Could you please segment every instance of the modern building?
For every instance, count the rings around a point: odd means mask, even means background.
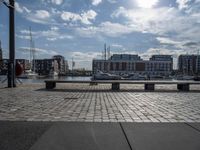
[[[67,70],[66,69],[66,65],[65,58],[63,56],[59,55],[55,55],[55,57],[54,55],[52,59],[56,60],[58,64],[59,75],[65,75]]]
[[[0,75],[7,75],[8,69],[8,65],[9,59],[2,59],[2,63],[0,71]]]
[[[171,61],[172,63],[173,59],[171,55],[152,55],[152,58],[151,56],[150,61]]]
[[[110,58],[110,60],[131,60],[136,61],[137,59],[137,61],[141,60],[140,56],[136,55],[124,54],[113,54]]]
[[[40,75],[49,75],[55,72],[58,73],[59,73],[58,64],[58,62],[54,59],[36,59],[34,60],[33,60],[35,64],[35,72],[39,74]]]
[[[136,73],[146,75],[160,75],[167,76],[171,74],[173,67],[173,61],[172,56],[168,55],[154,55],[149,59],[151,60],[142,60],[139,55],[120,54],[115,54],[112,56],[107,60],[98,60],[94,59],[93,62],[93,73],[95,73],[99,70],[103,72],[106,72],[116,74],[125,74]]]
[[[178,69],[179,73],[186,75],[190,75],[199,74],[200,72],[200,55],[180,55],[178,59]]]
[[[0,74],[5,75],[7,74],[8,68],[9,59],[2,59],[2,63],[0,71]],[[23,59],[16,59],[15,61],[20,63],[21,66],[24,72],[26,71],[24,70],[29,70],[29,60]]]

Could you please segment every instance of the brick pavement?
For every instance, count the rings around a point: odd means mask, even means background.
[[[9,120],[14,121],[18,120],[35,121],[70,121],[93,122],[200,122],[200,91],[198,86],[191,86],[192,92],[176,92],[176,86],[157,86],[157,92],[143,92],[143,85],[123,85],[120,92],[112,92],[110,89],[110,85],[106,85],[90,86],[86,84],[78,85],[80,84],[58,84],[58,88],[54,90],[48,91],[44,89],[44,84],[25,84],[13,89],[3,88],[0,85],[0,120]]]

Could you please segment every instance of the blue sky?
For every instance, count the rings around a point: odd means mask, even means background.
[[[84,67],[91,70],[91,62],[93,58],[101,58],[102,51],[105,43],[111,47],[111,53],[124,53],[139,54],[142,58],[147,59],[154,54],[171,54],[176,59],[179,54],[196,54],[200,44],[200,0],[33,0],[16,0],[16,58],[29,58],[29,27],[31,27],[36,51],[36,58],[49,58],[56,54],[62,54],[70,63],[72,56],[76,62],[76,67],[80,68]],[[8,57],[8,10],[1,2],[0,7],[0,39],[2,43],[4,57]]]

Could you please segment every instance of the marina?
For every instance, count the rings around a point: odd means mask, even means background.
[[[110,0],[43,0],[35,1],[13,0],[0,0],[0,150],[200,150],[200,44],[199,40],[200,34],[200,0],[128,0],[124,1]]]

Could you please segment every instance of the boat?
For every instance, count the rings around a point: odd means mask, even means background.
[[[108,73],[104,73],[100,71],[99,71],[95,74],[94,74],[92,79],[95,80],[118,80],[122,79],[122,77],[117,75]]]
[[[29,72],[26,72],[22,74],[19,76],[18,77],[18,78],[25,79],[32,79],[37,77],[38,75],[38,74],[32,71],[27,71]]]
[[[50,77],[54,77],[58,76],[58,73],[55,71],[51,70],[48,76]]]
[[[175,77],[177,78],[175,79],[180,80],[194,80],[194,76],[186,75],[179,75]]]
[[[154,80],[158,80],[165,79],[165,77],[160,75],[151,75],[150,77],[151,81],[153,79]]]
[[[146,75],[134,74],[128,74],[130,75],[125,78],[127,80],[147,80],[147,76]]]
[[[195,76],[194,79],[194,81],[200,81],[200,76]]]

